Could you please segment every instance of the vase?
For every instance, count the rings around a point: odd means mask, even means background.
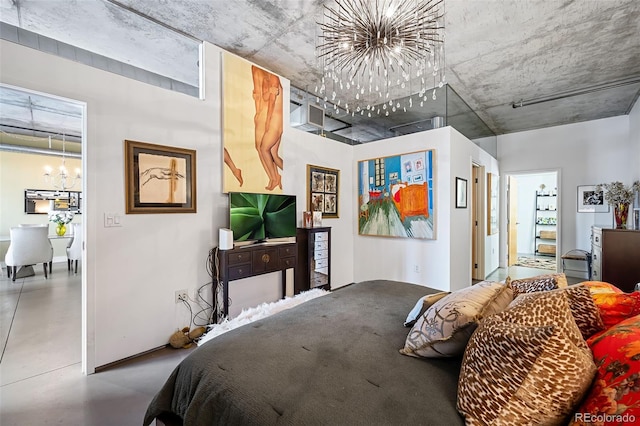
[[[57,225],[56,230],[56,234],[59,236],[64,236],[66,232],[66,225],[61,223]]]
[[[616,225],[616,229],[626,229],[627,220],[629,211],[629,203],[619,203],[614,206],[614,216]]]

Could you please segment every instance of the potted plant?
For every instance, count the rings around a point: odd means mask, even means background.
[[[616,224],[616,229],[625,229],[629,211],[629,207],[634,198],[636,192],[640,191],[640,181],[635,181],[631,186],[626,186],[622,183],[618,181],[602,184],[596,185],[596,191],[603,191],[605,201],[614,208],[614,216]]]
[[[51,211],[49,214],[49,221],[57,224],[56,230],[56,234],[60,236],[65,235],[66,231],[66,225],[72,221],[74,217],[74,213],[70,211]]]

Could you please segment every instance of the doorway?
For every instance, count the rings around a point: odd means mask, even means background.
[[[86,103],[0,83],[0,104],[4,106],[0,124],[2,147],[0,154],[3,170],[11,171],[13,179],[7,179],[2,189],[3,212],[0,233],[7,234],[10,227],[25,223],[49,224],[47,211],[27,212],[25,188],[49,190],[61,194],[74,192],[78,195],[74,202],[65,202],[63,197],[45,205],[46,209],[67,210],[74,215],[74,222],[82,224],[83,242],[87,240],[86,151]],[[77,274],[68,271],[66,248],[73,235],[51,238],[53,249],[53,272],[46,280],[41,272],[32,277],[25,277],[20,283],[2,282],[8,300],[16,300],[8,306],[2,305],[13,312],[11,324],[3,337],[3,363],[14,361],[14,366],[19,364],[21,371],[16,371],[15,379],[20,379],[19,374],[29,375],[78,364],[78,372],[89,373],[94,371],[87,366],[88,338],[87,312],[94,308],[87,303],[87,286],[86,257],[83,243],[82,257]],[[37,339],[15,338],[33,327],[28,326],[33,311],[38,312]],[[64,179],[56,172],[47,171],[48,181],[43,177],[45,165],[57,170],[60,163],[69,173]],[[61,342],[61,337],[71,339],[64,344],[64,350],[50,349]],[[41,354],[31,359],[20,354]],[[81,176],[72,186],[76,173]],[[8,244],[0,249],[5,252]],[[35,345],[30,351],[27,345]]]
[[[507,267],[515,266],[540,269],[554,272],[558,270],[558,253],[560,249],[560,224],[558,171],[533,171],[507,174],[507,233]]]

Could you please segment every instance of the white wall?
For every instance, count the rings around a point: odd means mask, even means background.
[[[633,180],[640,180],[640,103],[637,100],[629,115],[629,131],[631,148],[632,166],[634,173]]]
[[[209,250],[216,245],[218,228],[228,226],[228,200],[221,190],[222,167],[220,87],[220,49],[205,44],[206,95],[204,100],[159,88],[7,42],[1,41],[2,57],[0,75],[3,83],[86,102],[88,113],[85,181],[86,263],[83,267],[87,285],[86,297],[89,305],[89,366],[100,366],[165,344],[173,330],[188,324],[188,314],[184,306],[174,304],[174,291],[185,288],[192,294],[201,286],[210,281],[205,265]],[[197,150],[197,214],[125,215],[124,172],[124,139],[193,149]],[[341,176],[347,184],[351,178],[351,147],[287,128],[283,135],[282,148],[284,157],[283,192],[299,195],[301,216],[306,195],[306,164],[328,165],[343,171]],[[325,220],[325,224],[333,227],[333,285],[338,286],[353,282],[351,202],[348,183],[340,199],[342,213],[340,219]],[[279,298],[279,273],[232,283],[231,297],[234,311],[256,304],[253,295],[264,291],[257,303]],[[102,225],[105,212],[121,214],[122,228],[106,228]],[[289,83],[282,78],[285,95],[289,93]]]
[[[559,212],[561,224],[559,254],[574,249],[590,250],[590,227],[595,224],[612,224],[612,213],[577,213],[577,185],[591,185],[618,180],[630,184],[634,175],[638,175],[638,161],[629,153],[638,152],[638,148],[631,143],[629,135],[629,115],[603,119],[498,136],[498,160],[500,164],[501,174],[556,169],[560,170],[558,193]],[[506,264],[506,221],[501,221],[500,256],[500,263],[503,268]],[[502,186],[501,216],[506,212],[506,201],[504,186]]]
[[[430,149],[435,149],[435,217],[436,239],[432,240],[367,236],[359,236],[357,226],[354,230],[354,247],[355,281],[385,279],[409,282],[444,290],[453,290],[471,285],[471,209],[454,209],[455,195],[455,176],[462,177],[471,182],[472,160],[487,167],[487,171],[497,172],[497,161],[451,127],[446,127],[423,133],[406,135],[390,139],[354,146],[354,179],[352,185],[353,200],[358,196],[356,170],[358,161]],[[414,265],[419,265],[420,272],[414,272]],[[493,262],[497,263],[497,251]]]

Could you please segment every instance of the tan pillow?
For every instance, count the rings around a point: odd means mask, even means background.
[[[527,301],[547,297],[555,297],[556,293],[561,294],[566,298],[569,304],[570,310],[584,339],[588,338],[597,332],[606,328],[601,317],[599,310],[592,297],[589,287],[583,284],[579,284],[545,292],[539,292],[520,294],[509,306],[516,306]]]
[[[511,425],[532,424],[564,424],[589,388],[596,369],[590,352],[580,333],[570,312],[569,303],[564,295],[558,294],[553,297],[549,297],[523,302],[481,322],[466,348],[459,377],[457,407],[468,425],[505,424]]]
[[[423,315],[426,310],[436,302],[451,293],[449,292],[437,292],[439,293],[429,294],[424,296],[420,298],[414,307],[409,313],[404,323],[404,327],[409,327],[413,326],[419,317]]]
[[[523,293],[527,293],[553,290],[559,288],[563,288],[567,287],[567,281],[564,273],[560,273],[558,274],[553,274],[541,275],[529,278],[513,280],[508,276],[506,280],[506,284],[513,289],[514,294],[514,298]]]
[[[452,293],[442,298],[427,309],[414,325],[407,336],[404,348],[399,351],[406,355],[418,357],[447,357],[461,355],[470,337],[480,320],[506,308],[512,300],[512,290],[503,284],[495,282],[482,282]]]

